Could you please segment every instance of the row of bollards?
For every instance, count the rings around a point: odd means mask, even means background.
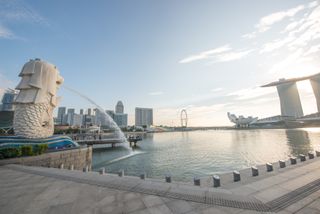
[[[72,171],[73,169],[74,171],[74,165],[72,165],[74,164],[70,165],[68,169]],[[64,165],[62,162],[59,166],[59,169],[64,169]]]
[[[217,175],[213,175],[212,180],[213,178],[213,187],[219,187],[221,186],[220,177]],[[240,172],[235,170],[234,172],[233,170],[233,182],[237,182],[241,181],[241,177]],[[259,176],[259,170],[256,166],[252,166],[251,168],[251,172],[253,177]],[[312,151],[308,153],[308,158],[310,159],[314,159],[316,154],[316,157],[320,157],[320,151],[315,151],[315,155]],[[266,163],[266,171],[271,173],[274,169],[272,163],[267,162],[269,163]],[[195,186],[200,186],[201,184],[201,179],[197,177],[194,177],[193,182]],[[291,165],[293,165],[297,164],[297,157],[290,157],[289,161]],[[286,166],[286,161],[284,160],[279,160],[279,168],[285,168]],[[165,182],[170,183],[172,182],[172,178],[170,174],[166,174],[168,175],[165,175]],[[300,161],[303,162],[307,160],[305,155],[301,154],[299,156]],[[145,180],[147,176],[145,172],[144,172],[139,175],[140,179]],[[88,172],[92,169],[91,168],[88,164],[87,166],[83,168],[83,172]],[[99,174],[102,175],[106,174],[106,172],[105,168],[100,168],[99,170]],[[124,177],[124,170],[122,169],[118,171],[118,176],[120,177]],[[68,170],[74,170],[74,165],[70,165]],[[60,169],[64,169],[64,164],[60,164],[59,167]]]

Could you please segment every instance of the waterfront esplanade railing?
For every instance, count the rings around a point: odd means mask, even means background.
[[[277,87],[278,94],[280,99],[281,115],[284,116],[292,116],[296,118],[298,118],[304,116],[300,98],[296,83],[297,82],[305,80],[309,80],[311,84],[315,98],[316,98],[317,108],[318,112],[320,112],[320,73],[319,73],[312,75],[298,78],[284,79],[279,79],[279,81],[272,82],[268,84],[261,86],[262,87],[273,87],[273,86]]]

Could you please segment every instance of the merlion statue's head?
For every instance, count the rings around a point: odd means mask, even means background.
[[[50,104],[55,107],[57,104],[58,100],[56,96],[58,87],[63,83],[63,78],[59,74],[58,69],[53,65],[39,59],[34,59],[36,60],[31,60],[24,65],[19,75],[22,79],[16,88],[21,91],[20,92],[15,101],[17,103],[46,103],[50,98]]]
[[[54,126],[53,119],[53,110],[58,104],[59,99],[57,96],[57,90],[63,82],[63,78],[59,74],[58,69],[53,65],[39,59],[31,60],[24,65],[19,75],[22,79],[16,88],[20,91],[15,101],[16,108],[14,118],[14,126],[15,134],[27,138],[39,138],[51,136],[53,133]]]

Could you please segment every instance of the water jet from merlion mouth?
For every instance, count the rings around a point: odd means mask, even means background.
[[[94,101],[92,99],[76,90],[64,85],[63,88],[64,88],[73,93],[79,96],[87,101],[96,107],[103,115],[106,118],[110,125],[110,128],[114,129],[115,133],[118,138],[117,140],[120,140],[124,145],[127,149],[130,149],[127,143],[127,140],[124,134],[119,127],[110,116],[106,113],[102,107],[101,107]]]

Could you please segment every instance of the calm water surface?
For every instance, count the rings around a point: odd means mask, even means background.
[[[185,181],[189,181],[195,176],[204,176],[246,168],[251,166],[268,162],[274,162],[280,159],[286,159],[291,155],[306,154],[309,150],[320,149],[320,128],[309,128],[307,129],[268,129],[246,130],[214,130],[204,131],[174,132],[147,134],[145,135],[143,141],[139,142],[139,146],[134,151],[135,155],[130,156],[128,150],[123,147],[111,148],[100,150],[95,150],[93,154],[93,169],[96,170],[101,167],[105,167],[107,171],[117,173],[120,169],[124,169],[126,174],[133,175],[138,175],[143,171],[147,172],[148,177],[161,178],[167,173],[171,173],[175,180]]]

